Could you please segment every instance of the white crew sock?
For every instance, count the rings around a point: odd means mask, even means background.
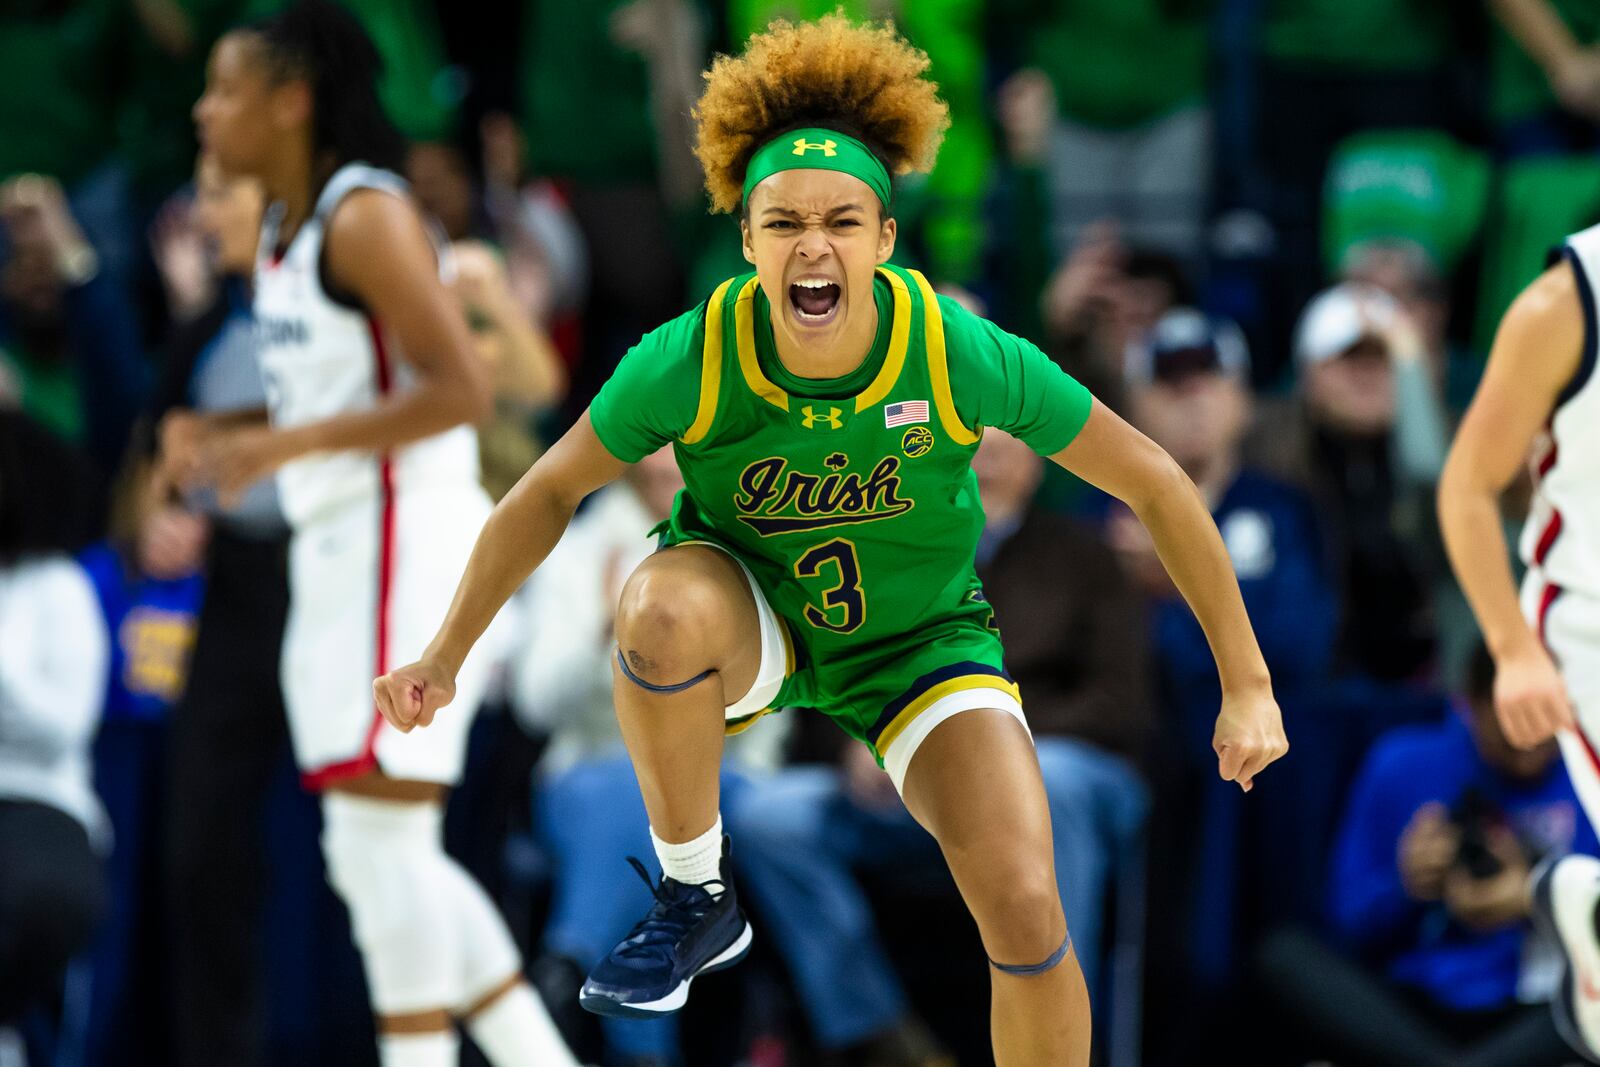
[[[382,1067],[457,1067],[459,1058],[459,1038],[453,1029],[429,1033],[380,1035],[378,1039],[379,1056]]]
[[[542,1002],[527,983],[522,981],[465,1021],[465,1027],[474,1042],[495,1067],[580,1067],[551,1021]]]
[[[673,845],[663,841],[651,830],[652,843],[664,874],[681,884],[698,885],[713,881],[720,881],[721,875],[720,867],[722,852],[723,824],[719,813],[711,828],[688,842]]]

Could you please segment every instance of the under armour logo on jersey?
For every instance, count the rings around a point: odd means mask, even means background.
[[[793,153],[797,156],[804,156],[810,151],[819,150],[827,157],[836,156],[837,141],[829,139],[819,142],[808,142],[803,137],[795,139]]]
[[[807,429],[813,429],[819,421],[825,422],[829,428],[836,430],[842,428],[841,409],[837,407],[830,407],[826,414],[817,415],[812,405],[807,405],[802,408],[803,419],[801,424]]]

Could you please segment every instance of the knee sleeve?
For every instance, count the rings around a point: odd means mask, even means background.
[[[441,908],[448,902],[455,919],[460,961],[460,998],[452,1007],[460,1012],[473,1007],[479,1000],[521,969],[521,956],[499,912],[484,890],[464,869],[446,855],[441,882],[450,891],[438,901]]]
[[[449,861],[441,847],[442,812],[434,805],[392,802],[329,792],[322,799],[324,826],[322,844],[329,882],[345,903],[350,915],[353,939],[362,956],[375,1015],[398,1015],[456,1007],[464,993],[460,976],[460,935]]]

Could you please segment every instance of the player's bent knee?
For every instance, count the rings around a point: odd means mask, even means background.
[[[1060,947],[1065,924],[1058,890],[1055,884],[1041,878],[1024,876],[1009,884],[997,879],[994,888],[980,894],[973,901],[973,910],[986,951],[992,960],[1007,964],[1032,965],[1044,960]]]
[[[718,617],[720,597],[709,579],[686,568],[673,566],[650,566],[648,560],[626,583],[618,607],[615,626],[617,640],[628,668],[639,678],[653,684],[671,683],[707,667],[711,621]]]

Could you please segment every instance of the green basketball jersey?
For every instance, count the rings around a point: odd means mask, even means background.
[[[796,378],[777,359],[766,297],[753,274],[724,282],[705,304],[654,332],[629,353],[590,408],[591,421],[607,450],[630,463],[670,441],[687,484],[662,532],[664,545],[704,539],[730,549],[749,567],[770,602],[813,658],[824,659],[921,632],[942,620],[971,616],[981,628],[989,616],[974,571],[974,552],[984,519],[970,462],[985,424],[1015,432],[1043,455],[1068,445],[1089,415],[1090,395],[1035,347],[936,295],[921,273],[888,266],[879,268],[873,292],[879,311],[879,335],[866,361],[848,376],[826,381]]]

